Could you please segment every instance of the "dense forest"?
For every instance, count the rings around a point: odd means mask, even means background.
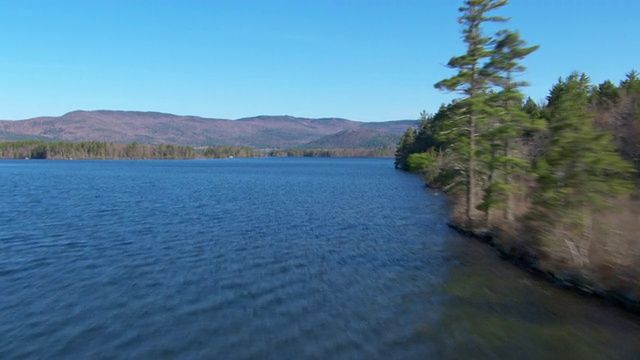
[[[200,148],[167,144],[152,145],[135,143],[127,144],[120,144],[104,142],[55,142],[33,141],[13,141],[9,142],[0,142],[0,158],[9,159],[184,159],[207,158],[248,158],[269,156],[274,157],[386,157],[390,158],[394,156],[394,149],[385,147],[375,148],[352,148],[310,149],[258,150],[250,147],[240,146],[219,146]]]
[[[0,142],[0,158],[11,159],[183,159],[206,158],[251,157],[259,157],[263,154],[255,149],[239,146],[220,146],[197,149],[191,147],[166,144],[152,145],[132,143],[128,144],[119,144],[104,142],[55,142],[33,141],[17,141],[13,142]]]
[[[448,193],[453,203],[451,225],[462,231],[489,239],[504,253],[569,284],[624,300],[628,304],[640,305],[640,180],[640,78],[636,71],[630,70],[618,84],[609,80],[593,85],[586,73],[567,74],[552,85],[545,102],[540,104],[524,96],[521,90],[527,83],[518,79],[525,68],[520,62],[539,47],[526,45],[519,32],[505,29],[488,34],[484,25],[506,23],[508,19],[490,14],[507,4],[507,0],[467,0],[460,9],[466,53],[451,58],[447,65],[454,75],[435,84],[435,88],[460,94],[459,98],[441,106],[435,114],[421,113],[420,127],[408,129],[399,142],[395,155],[395,167],[421,173],[428,186]]]
[[[394,148],[380,147],[378,148],[341,148],[319,149],[292,149],[272,150],[269,152],[269,156],[278,157],[381,157],[392,158],[394,155]]]

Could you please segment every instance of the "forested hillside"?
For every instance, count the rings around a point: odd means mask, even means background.
[[[16,141],[33,140],[75,142],[105,142],[129,144],[135,142],[141,144],[170,144],[186,146],[245,146],[260,149],[278,149],[298,147],[312,147],[307,144],[316,141],[330,143],[325,137],[345,131],[358,131],[361,142],[383,142],[384,146],[391,147],[395,144],[406,127],[416,122],[403,120],[373,123],[354,121],[338,118],[328,118],[314,119],[289,116],[260,116],[235,120],[184,116],[154,112],[97,110],[99,111],[73,111],[58,117],[42,117],[17,121],[0,121],[0,141]],[[331,147],[345,147],[331,143]]]

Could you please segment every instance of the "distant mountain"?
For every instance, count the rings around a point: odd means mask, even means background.
[[[353,130],[344,130],[337,133],[325,136],[317,140],[305,144],[304,147],[309,148],[327,149],[340,148],[369,148],[392,147],[398,144],[399,136],[391,133],[366,129],[357,129]]]
[[[17,121],[0,121],[0,141],[33,139],[52,141],[102,141],[118,143],[173,144],[196,146],[239,145],[257,148],[281,148],[308,147],[313,143],[330,146],[341,144],[345,146],[372,143],[395,144],[408,127],[417,124],[412,120],[405,120],[382,122],[360,122],[337,118],[310,119],[287,116],[259,116],[234,120],[183,116],[154,112],[121,111],[99,110],[97,111],[74,111],[59,117],[42,117]],[[345,138],[351,138],[355,142],[348,142]],[[351,133],[344,131],[356,131]]]

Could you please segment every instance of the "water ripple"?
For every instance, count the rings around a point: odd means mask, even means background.
[[[551,300],[523,301],[554,290],[529,285],[509,269],[501,272],[499,286],[493,287],[500,262],[477,262],[491,257],[481,247],[471,251],[444,225],[447,213],[445,200],[426,191],[415,176],[393,171],[389,160],[264,159],[229,161],[14,162],[0,171],[0,218],[5,219],[0,234],[0,358],[130,358],[141,359],[178,358],[272,359],[293,358],[461,358],[484,354],[504,355],[508,344],[490,343],[484,332],[528,331],[530,338],[520,340],[532,357],[538,358],[556,345],[537,324],[545,320],[555,332],[566,326],[536,304],[551,304]],[[603,308],[568,299],[556,313],[579,307],[591,327],[571,328],[569,340],[584,347],[602,338],[593,352],[613,358],[637,351],[638,329],[635,320],[596,316]],[[523,322],[498,322],[499,309]],[[489,298],[483,302],[466,294],[483,294]],[[473,327],[483,321],[494,328]],[[602,333],[613,333],[617,336],[604,338]]]

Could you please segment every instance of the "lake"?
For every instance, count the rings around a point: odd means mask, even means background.
[[[512,358],[523,359],[581,358],[586,359],[634,359],[640,354],[640,318],[593,299],[555,288],[502,260],[491,247],[447,229],[448,199],[425,188],[418,176],[394,170],[392,159],[269,158],[171,161],[76,161],[0,160],[0,359],[46,358],[222,359],[423,359]]]

